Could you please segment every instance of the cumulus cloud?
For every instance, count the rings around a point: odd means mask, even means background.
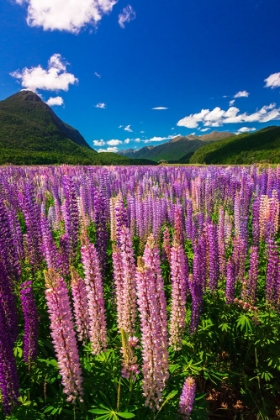
[[[123,143],[121,142],[123,141],[116,139],[112,139],[108,141],[107,140],[107,144],[111,146],[117,146]]]
[[[48,67],[45,71],[40,65],[36,67],[26,68],[12,72],[10,75],[15,78],[18,79],[23,87],[34,92],[37,92],[37,89],[53,91],[63,90],[64,91],[68,91],[70,85],[78,82],[78,79],[71,73],[67,73],[66,67],[68,63],[64,63],[64,62],[60,54],[55,54],[48,60]]]
[[[246,91],[241,91],[237,92],[234,96],[234,98],[248,97],[249,95],[250,94]]]
[[[270,75],[269,77],[264,80],[266,82],[265,87],[269,87],[273,89],[279,87],[280,87],[280,71],[279,73],[275,73]]]
[[[118,22],[121,27],[121,28],[125,28],[125,26],[124,24],[133,20],[136,18],[136,13],[133,9],[131,5],[127,5],[118,16]]]
[[[101,109],[105,109],[106,108],[106,104],[104,103],[98,103],[94,106],[97,108]]]
[[[130,143],[130,139],[128,138],[124,140],[125,145],[126,144],[129,144]]]
[[[166,107],[161,106],[157,107],[153,107],[152,110],[165,110],[169,109]]]
[[[211,112],[209,109],[203,109],[198,113],[187,116],[177,122],[177,126],[181,126],[189,128],[197,128],[200,122],[204,127],[219,127],[225,124],[233,123],[256,122],[260,122],[262,123],[274,120],[280,120],[280,108],[276,108],[276,104],[269,104],[271,105],[263,106],[259,111],[258,109],[255,113],[249,114],[246,112],[241,115],[239,109],[235,107],[230,107],[227,111],[223,110],[219,107],[214,108]]]
[[[256,131],[256,128],[252,127],[254,128],[245,127],[240,128],[237,132],[238,133],[245,133],[249,132]]]
[[[94,75],[98,78],[101,78],[101,75],[99,73],[95,72],[94,71]]]
[[[35,0],[15,0],[20,5],[27,4],[27,25],[34,27],[43,27],[44,30],[57,30],[66,31],[77,34],[86,25],[91,25],[96,26],[105,14],[109,14],[118,0]]]
[[[62,97],[58,96],[56,97],[50,97],[46,102],[47,105],[52,106],[59,106],[63,105],[64,102]]]
[[[128,132],[133,132],[133,130],[132,130],[130,125],[128,125],[123,129]]]
[[[108,147],[105,149],[100,149],[99,148],[98,153],[103,152],[111,152],[116,153],[118,152],[118,148],[116,147]]]
[[[107,143],[102,139],[100,140],[93,140],[94,147],[95,146],[100,147],[105,145]]]

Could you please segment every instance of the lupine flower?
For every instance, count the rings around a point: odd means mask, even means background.
[[[29,366],[32,361],[35,361],[37,353],[38,337],[38,317],[35,300],[33,294],[32,285],[32,281],[26,281],[21,285],[21,289],[20,294],[24,317],[24,336],[23,343],[24,350],[23,352],[24,360]]]
[[[46,289],[45,293],[50,321],[51,336],[58,363],[59,371],[62,378],[63,391],[67,396],[67,401],[74,402],[78,398],[82,401],[83,390],[82,387],[82,375],[77,345],[72,318],[71,307],[66,284],[62,277],[60,277],[52,268],[45,272]]]
[[[90,322],[88,310],[87,297],[86,287],[85,282],[72,267],[71,269],[71,289],[72,293],[74,310],[75,320],[78,336],[78,340],[84,343],[90,338]]]
[[[169,263],[170,265],[171,252],[170,239],[170,235],[168,227],[167,226],[164,228],[163,237],[163,249]]]
[[[232,259],[229,259],[227,265],[226,285],[226,303],[229,304],[233,303],[234,299],[234,290],[235,284],[234,269],[234,265]]]
[[[255,305],[258,274],[258,265],[259,261],[258,256],[258,247],[254,246],[251,247],[250,262],[250,266],[248,275],[248,279],[244,281],[243,291],[242,296],[246,302],[250,303],[251,305]]]
[[[138,337],[127,337],[127,335],[123,328],[121,328],[122,347],[121,351],[122,355],[122,376],[128,379],[136,380],[136,374],[140,373],[138,364],[137,363],[137,358],[134,354],[133,348],[135,347],[138,341]]]
[[[269,240],[267,244],[267,248],[268,262],[266,276],[266,297],[267,303],[271,304],[275,304],[277,302],[279,293],[278,288],[278,276],[279,264],[278,247],[277,242],[273,240]]]
[[[179,413],[182,414],[182,418],[186,420],[188,420],[193,409],[193,406],[195,398],[196,386],[195,381],[192,377],[188,377],[185,381],[183,386],[182,393],[180,398],[179,407]]]
[[[13,345],[2,307],[0,306],[0,332],[1,330],[0,339],[0,388],[4,409],[5,414],[8,415],[11,413],[12,409],[16,404],[19,396],[19,384],[16,363],[13,352]]]
[[[143,375],[143,394],[145,398],[145,405],[149,406],[152,410],[158,409],[162,396],[162,392],[169,375],[168,370],[168,350],[166,303],[163,288],[163,282],[160,271],[159,264],[159,252],[152,235],[148,239],[146,246],[143,261],[139,256],[136,279],[137,289],[138,305],[140,317],[141,338],[143,363],[142,367]]]
[[[103,290],[103,286],[99,258],[95,246],[85,239],[85,243],[81,248],[82,261],[85,275],[85,280],[88,303],[88,310],[90,321],[90,340],[93,354],[98,354],[106,349],[107,345],[107,333],[105,309]]]
[[[182,337],[186,324],[186,303],[188,283],[188,262],[182,245],[175,243],[171,249],[171,258],[170,265],[172,288],[172,295],[170,327],[170,337],[169,344],[177,350],[181,348]]]
[[[119,317],[121,320],[121,326],[129,336],[134,335],[137,310],[136,299],[136,287],[135,272],[136,268],[135,264],[134,253],[132,245],[132,240],[130,232],[128,228],[123,226],[120,232],[120,237],[119,239],[120,243],[122,278],[122,285],[121,300],[122,298],[121,309],[122,313]]]

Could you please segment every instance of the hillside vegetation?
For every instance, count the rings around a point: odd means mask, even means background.
[[[153,162],[137,161],[112,153],[98,153],[90,147],[79,131],[60,120],[48,105],[43,102],[39,96],[30,91],[21,91],[0,102],[0,164],[6,164],[10,163],[19,165],[24,164],[60,164],[64,163],[86,165],[111,165],[150,164]]]
[[[251,164],[257,162],[276,163],[280,162],[280,126],[271,126],[250,134],[244,134],[232,137],[213,143],[204,146],[196,151],[189,159],[189,163],[220,164]]]

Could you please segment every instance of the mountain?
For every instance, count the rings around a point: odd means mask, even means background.
[[[79,164],[139,164],[141,163],[113,153],[98,153],[90,147],[79,131],[62,121],[47,104],[43,102],[39,96],[32,92],[26,90],[15,94],[0,102],[0,164],[6,163],[23,164],[58,164],[62,163]],[[143,160],[142,164],[146,164]]]
[[[166,143],[161,144],[157,146],[147,146],[142,148],[138,150],[129,149],[121,152],[121,154],[130,158],[142,158],[150,160],[157,162],[164,160],[171,162],[180,162],[181,159],[185,159],[184,162],[191,157],[196,150],[204,146],[206,142],[220,141],[221,138],[225,138],[233,135],[232,133],[224,132],[217,132],[215,131],[209,134],[201,136],[190,135],[186,136],[178,136]]]
[[[270,126],[256,132],[248,134],[243,134],[225,139],[214,143],[208,144],[196,151],[190,158],[189,162],[192,163],[219,164],[251,164],[256,162],[273,163],[280,163],[280,126]]]

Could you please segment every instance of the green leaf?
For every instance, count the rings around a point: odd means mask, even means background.
[[[135,414],[127,412],[117,412],[117,415],[122,418],[128,419],[130,418],[134,418],[135,416]]]
[[[111,412],[111,410],[97,409],[91,409],[88,411],[94,414],[107,414]]]

